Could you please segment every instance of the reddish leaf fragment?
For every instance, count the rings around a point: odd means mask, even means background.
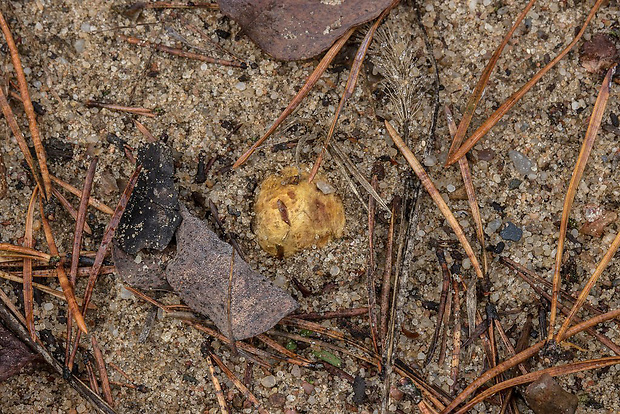
[[[279,60],[298,60],[311,58],[326,50],[352,27],[365,23],[375,18],[392,3],[392,0],[294,0],[283,1],[262,0],[218,0],[222,12],[237,22],[248,36],[264,51]]]
[[[598,33],[582,45],[580,52],[580,61],[583,67],[590,73],[598,73],[611,67],[618,59],[620,57],[615,43],[609,35],[602,33]]]

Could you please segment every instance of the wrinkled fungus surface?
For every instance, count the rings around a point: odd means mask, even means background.
[[[290,256],[300,250],[313,245],[321,247],[333,238],[338,238],[342,236],[345,224],[344,209],[341,199],[334,193],[326,194],[317,188],[316,182],[326,183],[324,179],[318,176],[312,184],[307,181],[307,174],[299,174],[298,169],[290,167],[283,170],[281,174],[273,175],[266,178],[261,185],[255,205],[256,220],[254,226],[259,245],[266,251],[274,256],[283,257]]]

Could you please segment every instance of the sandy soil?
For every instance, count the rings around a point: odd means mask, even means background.
[[[139,119],[156,137],[162,136],[173,149],[178,167],[176,175],[182,198],[199,216],[205,214],[192,192],[216,202],[228,230],[237,234],[253,266],[299,299],[302,311],[326,311],[366,305],[367,212],[350,190],[337,165],[329,157],[321,169],[343,197],[347,219],[345,236],[321,249],[311,249],[282,261],[261,252],[251,228],[253,202],[258,182],[267,175],[295,163],[295,147],[275,152],[272,145],[295,139],[322,139],[330,124],[348,73],[341,63],[327,73],[287,123],[245,166],[232,172],[227,168],[271,124],[318,62],[312,61],[282,63],[273,60],[240,34],[238,26],[216,11],[190,11],[182,15],[208,33],[214,41],[250,63],[246,71],[174,57],[124,43],[114,35],[119,32],[173,45],[178,42],[171,33],[177,32],[220,57],[226,57],[184,28],[169,12],[146,11],[136,28],[118,29],[136,24],[116,11],[121,2],[62,0],[4,1],[1,6],[17,39],[33,98],[47,111],[38,120],[44,139],[70,145],[74,155],[68,159],[50,157],[51,172],[80,187],[91,155],[100,156],[94,194],[112,206],[118,198],[118,188],[133,171],[130,162],[105,137],[113,133],[135,148],[145,141],[127,114],[84,106],[88,99],[152,108],[159,116]],[[552,272],[563,199],[602,77],[584,72],[575,49],[551,71],[475,148],[472,168],[489,245],[507,244],[501,254],[549,278]],[[200,347],[206,338],[180,321],[158,316],[146,340],[140,335],[154,309],[125,290],[115,275],[102,276],[93,296],[97,309],[88,320],[107,358],[150,390],[145,393],[115,385],[113,392],[118,413],[165,412],[189,413],[219,412]],[[421,10],[440,68],[442,104],[452,104],[459,115],[486,63],[524,2],[486,0],[482,1],[424,2]],[[386,56],[374,48],[358,87],[342,115],[335,139],[367,178],[376,162],[387,172],[379,184],[380,193],[388,202],[403,192],[402,180],[408,168],[387,136],[380,117],[401,121],[379,75]],[[539,1],[503,53],[472,124],[476,126],[565,46],[587,14],[592,1]],[[404,288],[403,326],[417,338],[401,336],[396,354],[410,365],[420,364],[430,383],[449,390],[449,363],[423,365],[437,316],[427,303],[440,300],[441,274],[430,239],[453,240],[454,236],[428,197],[423,196],[409,281]],[[367,399],[359,406],[353,403],[351,384],[326,372],[306,370],[277,362],[270,371],[254,367],[252,390],[269,412],[374,412],[380,403],[378,374],[343,355],[343,370],[367,380]],[[618,230],[616,223],[607,226],[600,238],[578,233],[594,207],[615,212],[620,205],[617,134],[605,128],[599,134],[573,207],[571,237],[566,254],[574,264],[567,290],[577,291],[594,269]],[[0,385],[1,413],[43,412],[48,413],[91,412],[91,407],[61,380],[41,367],[32,367]],[[432,100],[424,90],[433,83],[411,6],[402,4],[383,25],[396,47],[414,63],[416,93],[411,103],[415,111],[410,118],[412,148],[421,158],[426,148]],[[537,334],[539,298],[524,282],[495,259],[491,264],[492,300],[511,339],[516,340],[528,314],[532,314]],[[14,242],[23,235],[23,219],[33,186],[20,164],[23,158],[6,125],[1,127],[2,149],[8,172],[9,193],[0,203],[1,242]],[[474,229],[457,168],[442,168],[450,140],[444,116],[440,116],[435,144],[424,164],[473,243]],[[561,380],[562,385],[581,399],[580,412],[617,412],[620,408],[620,370],[613,368],[571,375]],[[45,294],[35,308],[38,330],[48,329],[60,340],[64,334],[65,306]],[[619,308],[618,260],[612,263],[590,295],[590,303]],[[586,335],[578,335],[569,349],[575,359],[584,360],[609,355],[609,351]],[[618,26],[618,2],[602,7],[584,37]],[[481,372],[483,355],[478,342],[463,366],[459,390]],[[70,250],[73,222],[59,209],[55,227],[58,245]],[[205,185],[193,183],[199,153],[218,157]],[[388,219],[380,212],[377,227],[378,272],[382,272]],[[238,376],[244,376],[245,362],[215,340],[214,347]],[[518,171],[508,152],[519,151],[533,163],[528,175]],[[524,232],[519,242],[504,241],[499,233],[510,221]],[[319,147],[316,140],[301,146],[301,164],[312,164]],[[618,113],[618,95],[613,90],[602,125],[611,125],[610,112]],[[319,295],[303,298],[290,281],[293,276]],[[91,222],[99,238],[108,218],[94,210]],[[412,401],[394,401],[389,410],[413,411]],[[608,325],[603,330],[616,343],[620,342],[618,326]],[[16,303],[18,289],[4,282],[2,287]],[[448,260],[459,260],[471,277],[471,263],[454,254]],[[1,50],[4,74],[11,66],[5,48]],[[100,239],[87,237],[84,247],[93,250]],[[172,293],[159,297],[167,304],[180,302]],[[477,412],[497,412],[497,407],[480,405]],[[544,360],[536,359],[531,368],[546,367]],[[366,326],[366,318],[347,321]],[[237,408],[242,398],[237,394],[233,402]],[[126,382],[116,372],[111,379]],[[338,320],[324,326],[340,327]]]

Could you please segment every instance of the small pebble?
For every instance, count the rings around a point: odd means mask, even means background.
[[[247,86],[246,83],[242,82],[238,82],[234,87],[240,91],[244,91],[245,90]]]
[[[494,159],[496,155],[495,151],[489,148],[487,148],[482,150],[478,151],[477,156],[480,161],[490,161]]]
[[[310,395],[314,392],[315,386],[305,381],[303,381],[302,386],[303,391],[304,389],[305,394]]]
[[[454,185],[450,184],[446,186],[446,188],[449,193],[451,193],[455,191],[456,189]]]
[[[511,150],[508,153],[509,156],[519,174],[524,175],[529,175],[532,171],[532,165],[533,165],[532,161],[519,151]]]
[[[424,158],[423,164],[427,167],[431,167],[436,165],[437,163],[437,158],[433,155],[431,154]]]
[[[75,49],[78,54],[80,54],[84,52],[85,46],[85,42],[83,39],[79,39],[75,41],[74,46]]]
[[[511,179],[508,184],[508,188],[511,190],[518,189],[520,185],[522,182],[521,180],[514,178],[515,179]]]
[[[261,384],[266,388],[271,388],[275,386],[276,384],[276,379],[272,374],[261,379]]]
[[[43,309],[47,311],[49,311],[53,309],[54,305],[53,303],[49,302],[43,304]]]
[[[328,183],[322,180],[317,180],[316,183],[316,187],[324,194],[331,194],[335,192],[335,188]]]
[[[331,266],[329,270],[331,276],[335,276],[339,275],[340,271],[340,268],[338,266],[334,265],[335,266]]]
[[[291,375],[295,377],[300,377],[301,375],[301,368],[297,365],[293,365],[293,366],[291,369]]]
[[[286,402],[286,398],[283,394],[279,393],[275,393],[270,396],[269,397],[269,402],[275,407],[282,407],[284,406]]]
[[[494,233],[500,228],[502,224],[502,220],[498,218],[491,221],[487,224],[485,231],[488,235],[490,235]]]
[[[133,293],[122,286],[120,291],[120,295],[121,299],[130,299],[133,297]]]
[[[518,242],[521,238],[523,234],[523,231],[511,222],[506,223],[508,224],[506,228],[505,228],[500,232],[500,236],[505,240],[513,241]]]

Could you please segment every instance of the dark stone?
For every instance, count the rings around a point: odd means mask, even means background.
[[[365,380],[361,376],[357,375],[354,380],[353,385],[353,391],[354,393],[352,399],[354,403],[358,405],[362,404],[365,398],[365,394],[366,386]]]
[[[519,242],[523,234],[523,231],[512,223],[513,222],[507,222],[507,227],[503,229],[500,233],[500,236],[505,240]]]

